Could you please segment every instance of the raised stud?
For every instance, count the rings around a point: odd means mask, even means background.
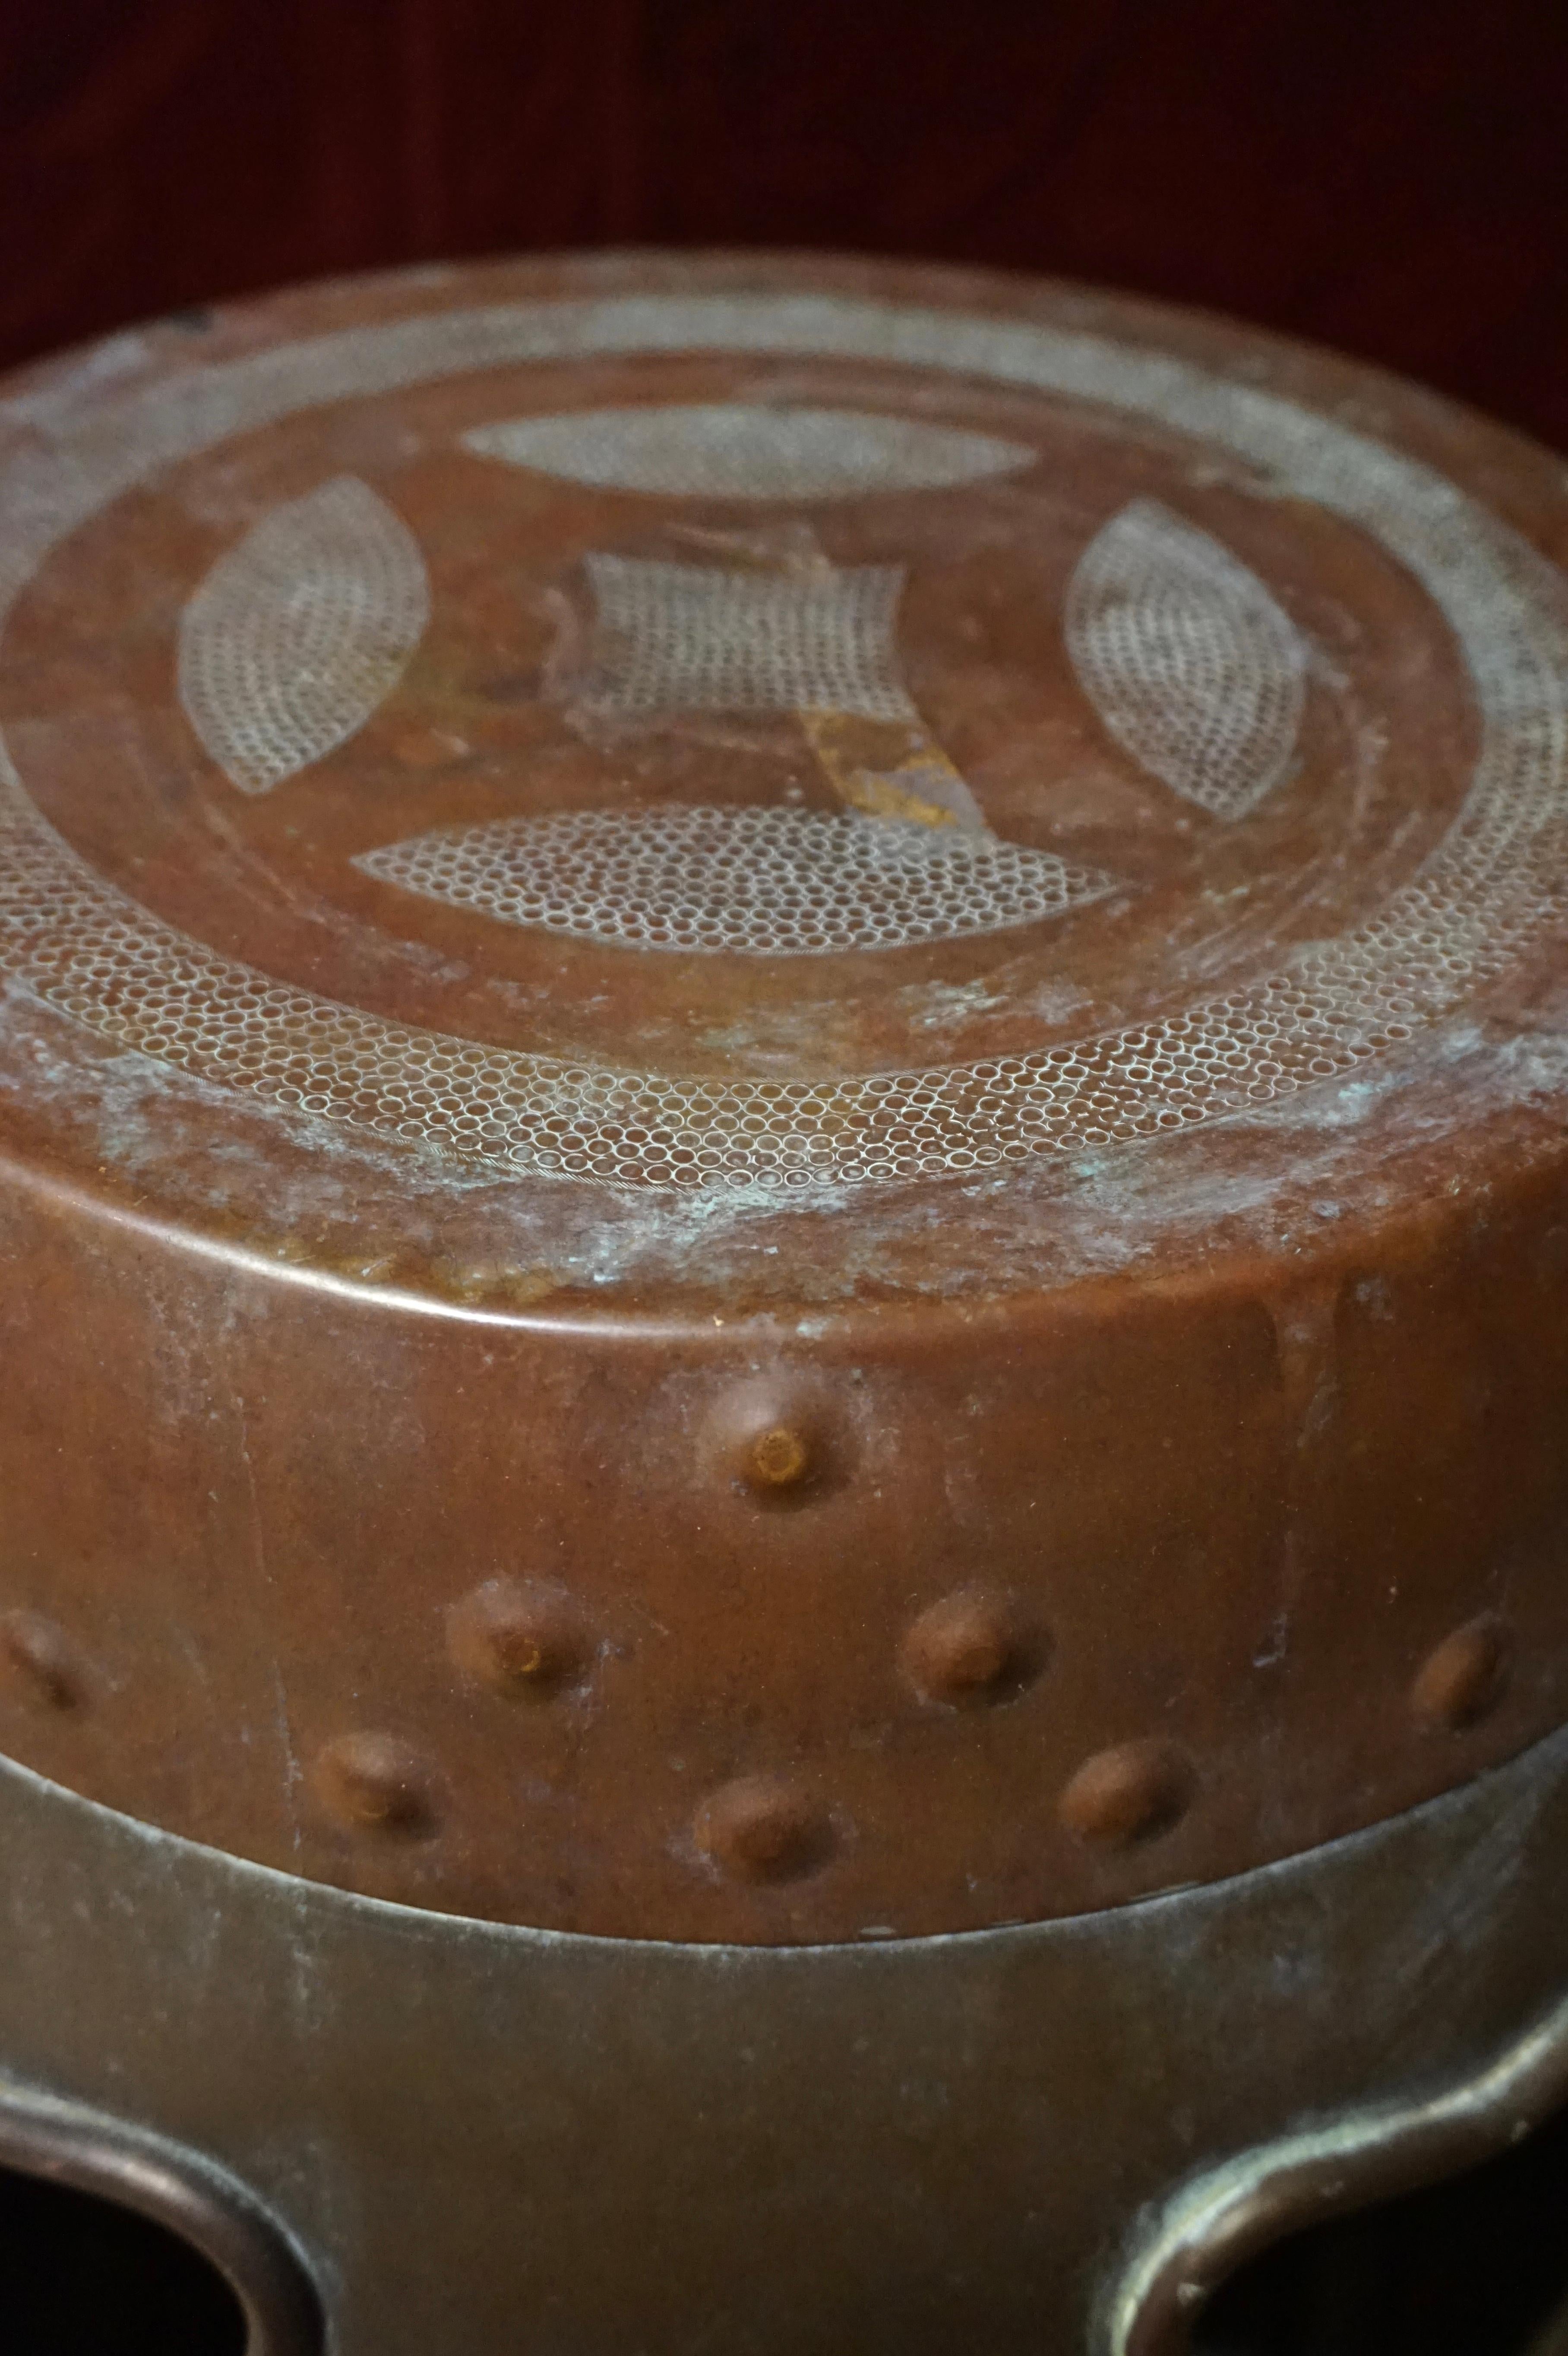
[[[381,1732],[356,1731],[327,1742],[315,1762],[315,1785],[325,1807],[341,1823],[353,1828],[412,1835],[432,1828],[429,1772],[420,1755],[397,1738]]]
[[[741,1476],[753,1490],[765,1494],[799,1490],[811,1480],[814,1470],[814,1450],[810,1434],[789,1424],[780,1423],[762,1430],[748,1439],[741,1451]]]
[[[0,1656],[11,1683],[36,1705],[56,1710],[72,1709],[85,1697],[84,1665],[73,1644],[55,1622],[31,1610],[15,1610],[0,1617]]]
[[[957,1708],[1010,1699],[1037,1673],[1043,1657],[1043,1644],[1025,1625],[1018,1608],[1009,1598],[976,1587],[949,1594],[925,1609],[907,1631],[900,1651],[901,1666],[916,1693],[928,1701]]]
[[[855,1455],[853,1420],[847,1402],[818,1376],[790,1368],[744,1378],[715,1399],[704,1419],[699,1440],[705,1471],[767,1509],[787,1511],[822,1499],[844,1483]]]
[[[571,1599],[559,1590],[512,1580],[495,1580],[485,1584],[453,1608],[448,1619],[448,1646],[454,1662],[466,1672],[499,1693],[543,1698],[581,1680],[594,1649],[587,1631]]]
[[[1062,1792],[1057,1811],[1063,1825],[1079,1838],[1107,1847],[1125,1847],[1171,1829],[1188,1811],[1195,1786],[1194,1773],[1185,1755],[1172,1743],[1152,1739],[1128,1742],[1095,1753],[1080,1767]]]
[[[755,1883],[778,1883],[802,1878],[825,1865],[836,1846],[832,1818],[813,1794],[785,1778],[761,1775],[741,1778],[709,1795],[698,1813],[694,1831],[698,1847],[728,1878]]]
[[[1418,1724],[1434,1730],[1457,1732],[1477,1722],[1494,1708],[1507,1687],[1511,1648],[1507,1627],[1495,1614],[1484,1614],[1452,1633],[1431,1652],[1418,1671],[1411,1687],[1410,1706]]]

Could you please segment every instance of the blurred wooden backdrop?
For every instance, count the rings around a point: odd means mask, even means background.
[[[1042,268],[1214,305],[1343,346],[1424,377],[1568,446],[1568,0],[0,0],[0,362],[216,294],[437,254],[645,241],[837,246]]]

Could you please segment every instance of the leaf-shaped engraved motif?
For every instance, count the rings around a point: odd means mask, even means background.
[[[212,567],[186,606],[180,627],[178,681],[181,703],[207,751],[242,791],[261,795],[354,734],[392,691],[430,619],[429,584],[421,550],[405,524],[362,480],[345,475],[272,511]]]
[[[987,434],[869,412],[737,403],[606,408],[499,422],[472,430],[462,438],[471,452],[591,486],[677,498],[786,501],[825,499],[875,492],[944,487],[1020,470],[1035,462],[1033,448]]]
[[[622,810],[577,810],[430,832],[360,855],[353,863],[379,881],[497,920],[617,948],[783,956],[891,948],[987,933],[1062,914],[1115,888],[1112,879],[1046,853],[954,829],[774,807],[662,806]]]
[[[1132,502],[1101,530],[1081,558],[1068,593],[1065,639],[1081,683],[1111,734],[1137,762],[1182,796],[1226,820],[1236,820],[1260,802],[1285,776],[1295,752],[1305,697],[1307,647],[1296,628],[1261,581],[1220,543],[1151,499]]]

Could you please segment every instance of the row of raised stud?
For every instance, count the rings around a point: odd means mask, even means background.
[[[955,1707],[1002,1700],[1021,1690],[1045,1664],[1047,1643],[1008,1597],[969,1587],[940,1599],[919,1616],[907,1632],[900,1651],[901,1667],[918,1695],[931,1702]],[[569,1688],[585,1675],[597,1647],[592,1634],[564,1592],[497,1580],[476,1590],[453,1609],[448,1620],[448,1644],[453,1658],[466,1673],[499,1690],[545,1696]]]
[[[916,1618],[900,1646],[901,1665],[912,1687],[926,1700],[953,1707],[1003,1700],[1020,1690],[1043,1667],[1047,1641],[1008,1596],[967,1587],[938,1600]],[[453,1611],[449,1622],[449,1645],[459,1665],[496,1688],[546,1694],[571,1685],[584,1673],[595,1647],[566,1599],[497,1580],[476,1591]],[[1509,1643],[1501,1619],[1487,1612],[1454,1632],[1431,1652],[1411,1685],[1411,1707],[1417,1720],[1432,1728],[1459,1730],[1485,1714],[1500,1697],[1508,1668]]]
[[[967,1589],[938,1601],[918,1618],[905,1637],[900,1656],[911,1681],[924,1698],[951,1705],[1004,1697],[1019,1687],[1040,1665],[1043,1647],[1005,1600]],[[562,1599],[531,1593],[508,1582],[493,1582],[456,1607],[449,1625],[449,1644],[457,1665],[504,1689],[549,1693],[575,1681],[585,1670],[593,1648],[585,1629]],[[1428,1656],[1411,1685],[1411,1707],[1418,1720],[1435,1730],[1460,1730],[1488,1712],[1501,1695],[1509,1649],[1504,1623],[1488,1612],[1451,1633]],[[37,1612],[19,1610],[0,1616],[0,1658],[37,1700],[56,1708],[71,1708],[84,1697],[84,1676],[78,1654],[58,1624]]]
[[[698,1847],[722,1872],[759,1882],[795,1878],[826,1862],[837,1843],[833,1816],[812,1794],[784,1777],[743,1777],[709,1796],[699,1810],[694,1828]],[[1197,1778],[1185,1754],[1169,1742],[1146,1739],[1110,1747],[1079,1767],[1061,1793],[1057,1813],[1068,1829],[1087,1841],[1119,1847],[1171,1828],[1189,1806]],[[539,1603],[518,1590],[485,1589],[453,1615],[452,1643],[457,1659],[494,1682],[541,1691],[581,1675],[590,1651],[580,1624],[556,1601]],[[955,1701],[1010,1688],[1020,1674],[1020,1635],[1005,1605],[965,1590],[933,1606],[915,1624],[904,1646],[905,1665],[928,1697]],[[429,1780],[418,1754],[391,1735],[361,1730],[326,1744],[317,1763],[316,1787],[333,1814],[350,1826],[417,1833],[432,1818]],[[1419,1722],[1455,1732],[1480,1719],[1501,1695],[1509,1661],[1503,1623],[1488,1613],[1453,1633],[1428,1655],[1411,1686],[1411,1707]],[[83,1698],[83,1679],[74,1649],[57,1624],[35,1612],[13,1612],[0,1620],[0,1655],[36,1699],[53,1708],[71,1708]]]
[[[914,1621],[901,1647],[901,1663],[913,1687],[927,1700],[950,1706],[1004,1699],[1021,1688],[1043,1664],[1045,1644],[1007,1598],[966,1588],[936,1601]],[[453,1611],[449,1621],[449,1645],[457,1665],[495,1687],[544,1695],[570,1686],[585,1672],[595,1648],[584,1625],[564,1597],[497,1580],[475,1591]],[[1485,1713],[1501,1694],[1509,1649],[1501,1621],[1487,1613],[1453,1633],[1432,1652],[1412,1682],[1411,1703],[1417,1719],[1435,1728],[1462,1729]],[[35,1612],[15,1611],[0,1618],[0,1656],[37,1701],[68,1708],[83,1698],[83,1673],[74,1648],[56,1622]]]
[[[460,1667],[495,1687],[545,1695],[567,1687],[584,1675],[595,1649],[592,1637],[565,1596],[497,1580],[475,1591],[452,1612],[448,1632],[450,1650]],[[1043,1645],[1006,1599],[966,1589],[936,1602],[917,1619],[904,1639],[901,1660],[912,1686],[928,1700],[951,1705],[1003,1698],[1020,1688],[1042,1663]],[[85,1673],[71,1644],[56,1623],[36,1612],[15,1611],[0,1619],[0,1655],[37,1700],[63,1709],[85,1698]]]
[[[839,1825],[814,1792],[786,1775],[741,1776],[708,1795],[698,1810],[691,1828],[697,1849],[729,1878],[753,1882],[793,1880],[826,1864],[838,1845]],[[1096,1754],[1080,1767],[1061,1795],[1057,1812],[1065,1827],[1088,1842],[1122,1847],[1169,1828],[1185,1814],[1197,1781],[1189,1761],[1173,1743],[1147,1740],[1120,1745]],[[415,1836],[434,1829],[430,1784],[424,1762],[409,1746],[385,1733],[363,1731],[343,1735],[325,1746],[315,1763],[315,1789],[331,1814],[347,1826]]]

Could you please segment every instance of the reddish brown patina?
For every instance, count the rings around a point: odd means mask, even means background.
[[[418,1906],[603,1933],[775,1944],[946,1931],[1077,1912],[1296,1852],[1462,1782],[1557,1725],[1568,1702],[1564,886],[1568,702],[1568,491],[1544,455],[1423,395],[1322,356],[1126,303],[890,265],[643,260],[441,271],[281,297],[13,379],[0,419],[7,612],[0,645],[0,1222],[4,1223],[0,1743],[68,1788],[249,1858]]]

